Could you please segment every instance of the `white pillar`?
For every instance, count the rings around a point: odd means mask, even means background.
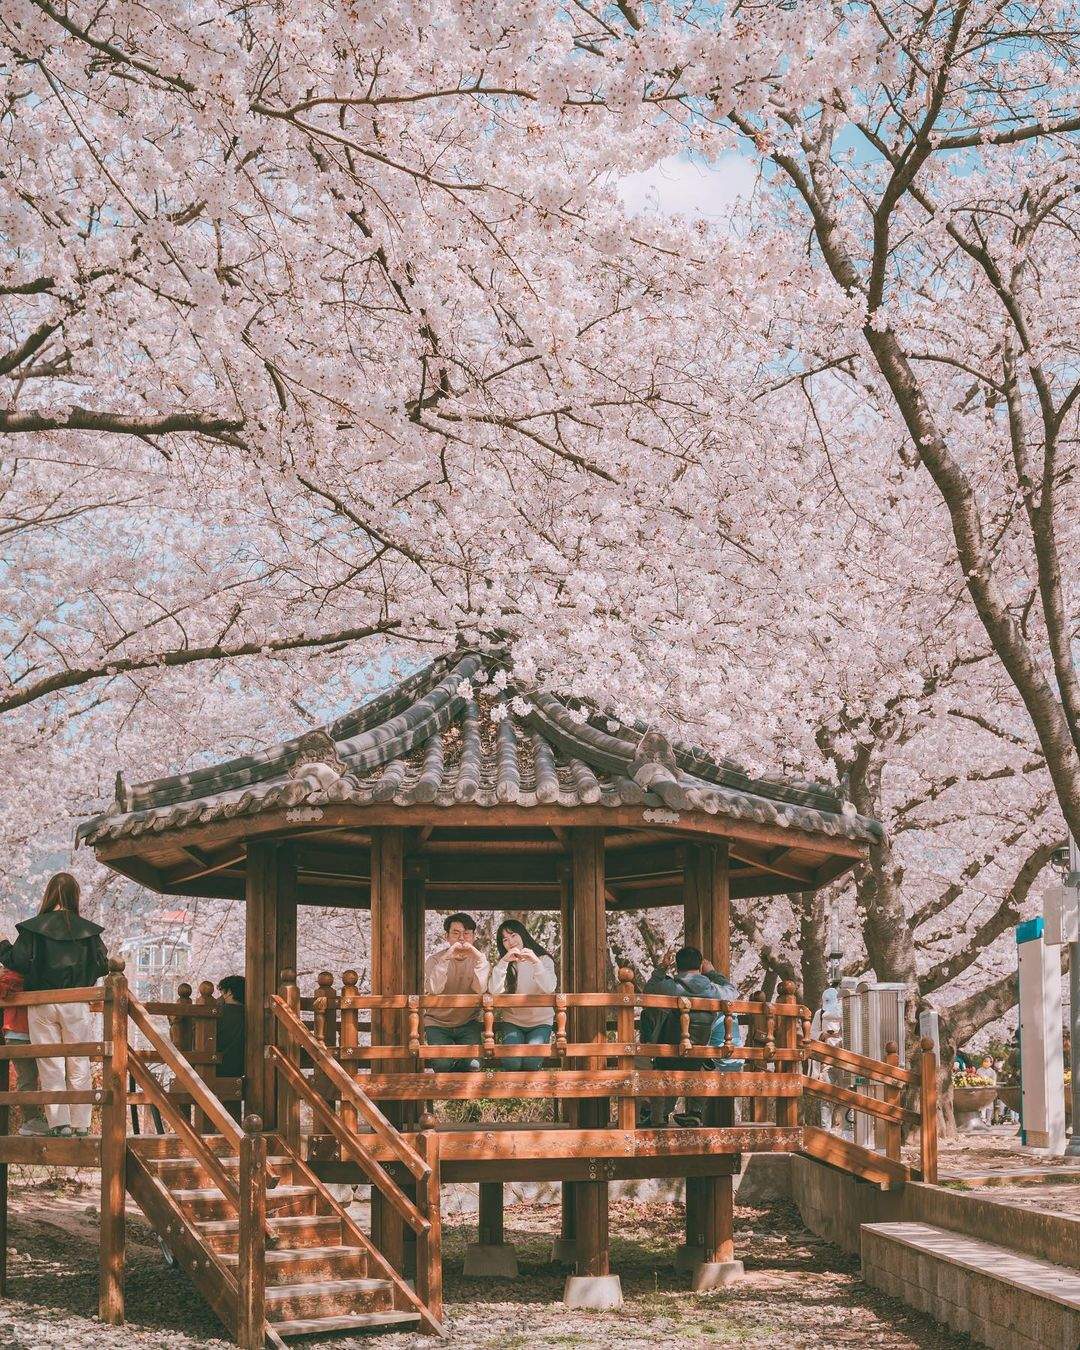
[[[1017,926],[1016,933],[1019,971],[1020,1043],[1022,1093],[1022,1144],[1048,1154],[1064,1154],[1066,1140],[1065,1131],[1060,959],[1058,946],[1048,946],[1044,939],[1044,919],[1039,917]]]

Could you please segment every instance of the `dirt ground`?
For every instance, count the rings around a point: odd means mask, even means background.
[[[787,1346],[792,1350],[945,1350],[971,1343],[860,1283],[857,1261],[806,1232],[792,1206],[737,1211],[737,1249],[747,1268],[746,1282],[725,1293],[695,1297],[672,1267],[672,1251],[679,1238],[681,1212],[676,1206],[621,1202],[611,1205],[612,1265],[622,1278],[626,1306],[616,1314],[569,1313],[560,1303],[565,1272],[549,1263],[550,1239],[558,1224],[557,1206],[519,1206],[506,1208],[507,1239],[517,1245],[521,1274],[517,1283],[465,1280],[461,1274],[466,1244],[475,1237],[472,1222],[454,1220],[445,1229],[446,1294],[451,1346],[458,1350],[538,1350],[578,1346],[598,1350],[655,1350],[659,1344],[723,1349]],[[89,1350],[184,1350],[225,1347],[220,1327],[181,1274],[166,1267],[151,1231],[136,1214],[130,1222],[126,1328],[104,1328],[93,1318],[97,1295],[97,1232],[93,1190],[17,1185],[12,1185],[8,1298],[0,1303],[0,1350],[49,1350],[75,1346]],[[394,1350],[432,1344],[412,1334],[373,1337],[337,1337],[326,1345]]]

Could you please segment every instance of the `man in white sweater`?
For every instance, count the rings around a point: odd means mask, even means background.
[[[490,972],[490,962],[475,945],[476,922],[469,914],[455,913],[444,921],[445,943],[429,956],[425,965],[425,993],[450,995],[471,994],[481,995],[486,990]],[[482,1039],[478,1000],[474,1006],[426,1009],[424,1015],[427,1044],[434,1046],[457,1045],[478,1045]],[[456,1071],[479,1070],[480,1064],[476,1057],[431,1061],[435,1070]]]

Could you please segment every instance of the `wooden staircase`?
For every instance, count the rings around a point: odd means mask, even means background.
[[[308,1167],[286,1148],[279,1136],[268,1135],[267,1241],[264,1290],[266,1344],[280,1347],[288,1338],[360,1330],[397,1330],[412,1327],[437,1334],[442,1330],[402,1276],[394,1270]],[[174,1135],[136,1137],[128,1142],[127,1188],[181,1267],[231,1333],[238,1335],[241,1246],[240,1221],[235,1207],[207,1170]],[[226,1172],[239,1178],[240,1159],[221,1136],[203,1136]]]

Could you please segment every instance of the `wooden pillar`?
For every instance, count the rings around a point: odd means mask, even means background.
[[[559,862],[558,871],[560,886],[560,959],[559,988],[565,992],[575,991],[573,890],[572,879],[572,866],[569,857]],[[556,1259],[569,1263],[573,1262],[575,1234],[575,1199],[573,1182],[562,1182],[561,1187],[561,1228],[560,1239],[556,1241],[553,1254]],[[559,1104],[559,1119],[575,1127],[579,1121],[575,1103],[572,1099],[563,1099]],[[568,1039],[575,1039],[576,1028],[572,1012],[568,1017]]]
[[[606,989],[608,965],[606,929],[604,829],[597,828],[573,828],[571,832],[574,927],[573,956],[575,988],[576,992],[601,992]],[[575,1183],[576,1273],[582,1276],[601,1276],[609,1274],[608,1187],[606,1180]],[[607,1127],[609,1118],[608,1099],[582,1099],[578,1110],[581,1128]],[[605,1016],[603,1010],[579,1010],[578,1033],[583,1041],[605,1041]],[[590,1068],[603,1067],[603,1056],[587,1061]]]
[[[122,960],[115,958],[109,960],[110,972],[105,981],[104,996],[103,1039],[110,1050],[102,1062],[102,1088],[105,1099],[101,1117],[99,1277],[99,1317],[104,1324],[121,1325],[124,1320],[124,1268],[126,1243],[125,1174],[127,1143],[128,1026],[128,991]]]
[[[707,957],[712,955],[705,949],[702,895],[705,867],[703,857],[709,846],[690,843],[681,848],[683,863],[682,892],[684,921],[683,928],[684,945],[697,947]],[[703,1194],[707,1179],[687,1176],[685,1182],[684,1246],[676,1261],[679,1268],[697,1260],[703,1248],[702,1214]]]
[[[371,830],[371,981],[373,994],[406,994],[405,885],[404,830],[400,827],[378,827]],[[404,1270],[405,1260],[403,1221],[373,1186],[371,1201],[371,1230],[373,1240],[393,1267],[400,1272]],[[371,1044],[402,1044],[406,1041],[404,1015],[396,1010],[382,1011],[372,1009]],[[389,1072],[408,1068],[410,1064],[391,1060],[372,1061],[373,1072]],[[401,1105],[382,1103],[384,1112],[393,1123],[401,1123]]]
[[[257,1114],[269,1131],[276,1127],[274,1072],[265,1055],[265,1046],[276,1043],[274,1020],[269,1008],[269,998],[277,993],[282,970],[295,969],[297,936],[296,875],[290,844],[274,840],[250,840],[247,846],[245,964],[245,1112]]]
[[[409,994],[422,994],[425,958],[426,883],[428,869],[426,859],[410,856],[404,862],[403,899],[403,927],[404,991]],[[414,1277],[418,1269],[417,1259],[416,1235],[410,1226],[403,1228],[404,1253],[403,1273]],[[422,1103],[412,1101],[399,1104],[400,1122],[408,1127],[419,1123]],[[416,1187],[410,1183],[405,1183],[403,1188],[411,1200],[417,1201]],[[400,1068],[414,1071],[416,1063],[402,1064]],[[399,1023],[399,1028],[404,1030],[403,1024]]]
[[[236,1344],[243,1350],[261,1350],[266,1341],[265,1275],[267,1208],[267,1147],[258,1116],[249,1115],[244,1118],[239,1161],[239,1223],[237,1275],[238,1291]]]
[[[705,957],[723,974],[730,976],[730,917],[728,847],[726,840],[716,843],[690,844],[685,847],[684,880],[684,921],[687,943],[699,947]],[[694,1251],[701,1247],[705,1263],[732,1260],[731,1252],[724,1256],[710,1255],[710,1251],[730,1244],[732,1235],[732,1183],[729,1177],[686,1178],[686,1248]],[[712,1126],[733,1124],[733,1101],[707,1098],[704,1124]]]
[[[479,1205],[478,1238],[480,1244],[490,1246],[502,1245],[504,1241],[504,1188],[501,1182],[481,1182],[479,1186]]]

